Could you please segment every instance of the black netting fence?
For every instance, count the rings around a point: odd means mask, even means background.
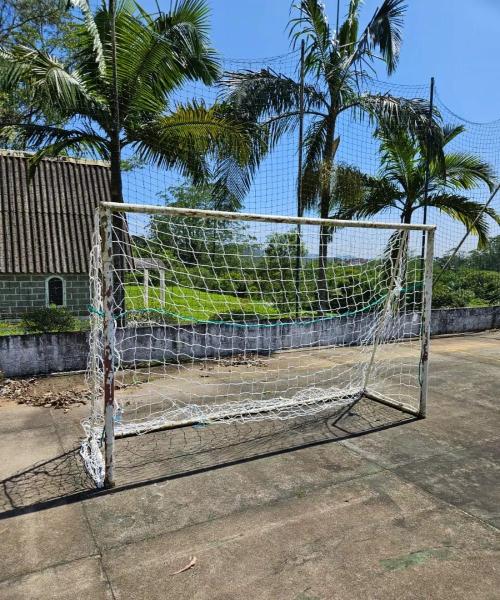
[[[491,215],[478,211],[475,218],[467,220],[451,206],[443,209],[432,205],[439,192],[430,178],[426,221],[437,225],[435,307],[452,307],[500,304],[500,228]],[[457,203],[466,199],[500,214],[500,194],[495,194],[500,168],[500,121],[482,124],[470,122],[456,115],[440,99],[438,81],[433,99],[438,120],[444,126],[460,129],[445,147],[445,153],[454,157],[453,164],[471,157],[488,164],[492,175],[490,185],[479,181],[465,190],[450,183],[447,194],[459,196]],[[248,190],[239,209],[249,212],[283,215],[298,215],[298,195],[299,129],[297,120],[288,129],[260,163],[253,176]],[[377,135],[377,123],[359,110],[346,110],[337,118],[335,136],[338,141],[335,163],[339,179],[344,169],[366,176],[383,178],[389,175],[382,156],[381,139]],[[123,174],[125,202],[150,204],[176,204],[186,199],[183,193],[191,184],[178,170],[161,168],[135,160],[132,150],[124,152],[132,167]],[[253,74],[268,72],[298,83],[300,79],[300,51],[280,56],[256,60],[223,60],[223,70],[226,78],[236,73]],[[357,83],[360,93],[383,97],[388,95],[409,100],[420,99],[428,103],[431,91],[429,83],[417,85],[401,85],[365,77]],[[227,91],[224,85],[207,86],[191,82],[177,92],[172,105],[199,102],[209,106],[222,99]],[[402,209],[388,200],[386,206],[364,218],[395,222],[402,220]],[[424,192],[421,192],[410,219],[415,223],[422,223],[424,218]],[[479,220],[487,231],[488,242],[479,239],[473,230]],[[304,136],[314,127],[315,115],[304,114]],[[349,180],[343,186],[339,184],[338,194],[350,197]],[[307,206],[303,214],[319,216],[319,206]],[[373,236],[374,254],[379,251],[376,232]],[[310,248],[311,257],[317,254],[317,249]],[[313,83],[306,76],[305,85]],[[263,92],[261,100],[267,102]]]
[[[500,304],[500,229],[494,214],[500,214],[500,194],[495,194],[500,168],[500,121],[482,124],[466,121],[455,114],[440,99],[438,81],[434,97],[435,115],[440,124],[454,132],[444,150],[450,161],[450,177],[446,183],[433,181],[433,173],[426,174],[426,161],[417,147],[402,149],[402,156],[388,156],[387,144],[378,122],[356,106],[340,111],[336,119],[333,135],[336,156],[327,174],[333,182],[328,215],[320,212],[320,200],[307,193],[313,179],[326,176],[318,172],[303,173],[299,180],[299,154],[305,161],[323,114],[328,108],[309,100],[313,87],[321,94],[326,90],[310,74],[305,76],[305,107],[303,118],[304,134],[302,147],[299,138],[300,107],[283,107],[283,112],[260,110],[261,120],[281,124],[280,135],[256,165],[238,202],[230,210],[289,216],[298,214],[337,217],[339,205],[362,201],[359,190],[368,182],[389,182],[389,187],[379,192],[376,201],[371,198],[370,210],[352,211],[352,217],[391,222],[409,221],[416,223],[428,222],[437,225],[435,307],[450,307]],[[127,203],[169,205],[208,209],[220,207],[208,201],[206,187],[195,186],[181,166],[177,168],[172,159],[168,167],[136,151],[136,145],[123,145],[122,156],[123,201]],[[181,106],[208,108],[226,100],[234,90],[230,84],[239,78],[267,74],[280,84],[300,85],[301,55],[299,50],[284,55],[256,60],[223,59],[221,80],[211,86],[191,80],[173,92],[166,103],[168,116]],[[363,73],[359,80],[353,79],[350,84],[357,94],[376,103],[391,97],[408,101],[421,100],[422,107],[429,102],[430,84],[400,85],[375,79]],[[410,214],[404,214],[404,196],[400,182],[406,170],[419,171],[420,185]],[[472,173],[472,181],[460,181],[459,168],[466,161],[489,173],[489,185]],[[252,92],[252,106],[255,111],[268,102],[269,88],[261,92],[256,87]],[[91,119],[77,117],[66,122],[65,127],[89,127]],[[372,232],[373,257],[381,252],[377,233]],[[78,157],[99,158],[99,152],[92,153],[80,148]],[[423,121],[418,135],[424,140],[429,122]],[[36,136],[32,135],[28,149],[37,151]],[[318,248],[307,248],[311,260],[318,256]],[[370,259],[370,256],[340,256],[352,260]],[[298,195],[299,183],[306,198],[299,204]],[[397,174],[394,164],[400,159],[405,163]],[[482,238],[475,233],[479,224],[483,234]],[[217,165],[209,162],[209,167],[216,171]],[[144,221],[144,233],[150,224]]]

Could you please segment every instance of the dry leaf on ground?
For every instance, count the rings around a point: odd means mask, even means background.
[[[176,575],[186,571],[192,568],[196,565],[198,559],[194,556],[190,558],[190,562],[182,568],[174,572],[170,574],[172,575]]]

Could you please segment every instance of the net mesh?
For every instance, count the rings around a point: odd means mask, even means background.
[[[420,394],[420,362],[423,310],[423,265],[420,255],[423,231],[365,228],[355,225],[328,229],[328,252],[324,273],[320,269],[317,252],[321,228],[315,224],[294,224],[221,216],[184,215],[171,208],[167,214],[152,214],[131,212],[119,220],[113,218],[113,290],[114,302],[115,436],[121,436],[181,425],[199,425],[216,421],[282,419],[314,414],[328,408],[341,410],[355,403],[367,391],[417,408]],[[104,318],[101,227],[96,223],[92,263],[91,347],[88,377],[93,394],[91,416],[83,423],[88,437],[83,453],[91,472],[102,481],[102,460],[99,449],[104,427],[103,373],[103,322]]]
[[[500,225],[488,215],[484,216],[492,248],[478,249],[478,237],[471,232],[463,239],[468,230],[461,219],[429,205],[425,222],[437,225],[435,254],[438,259],[438,269],[459,246],[458,258],[447,266],[460,272],[452,276],[452,281],[441,279],[441,285],[435,296],[435,308],[441,307],[494,304],[500,303],[500,281],[498,253],[500,242]],[[249,212],[290,216],[297,216],[298,127],[291,127],[259,165],[240,209]],[[489,165],[494,175],[492,184],[497,186],[500,163],[500,121],[488,123],[474,123],[459,116],[442,101],[438,82],[434,95],[434,105],[442,125],[460,127],[464,130],[446,146],[446,152],[475,156]],[[381,172],[380,141],[375,137],[376,124],[360,112],[347,110],[339,116],[336,125],[336,136],[340,140],[335,161],[336,165],[357,169],[360,173],[375,176]],[[142,204],[171,204],[176,202],[175,189],[186,185],[186,179],[180,171],[173,169],[167,171],[154,165],[137,160],[131,149],[126,149],[125,153],[130,161],[130,168],[124,175],[124,201]],[[300,53],[296,51],[279,56],[252,60],[224,58],[222,62],[223,80],[236,73],[257,73],[266,70],[297,82],[300,71]],[[388,95],[404,99],[422,99],[428,102],[431,94],[429,83],[403,85],[365,76],[356,83],[361,94]],[[224,98],[227,89],[222,85],[206,86],[199,82],[188,82],[174,94],[172,106],[200,101],[210,106]],[[491,199],[491,191],[485,183],[479,183],[468,190],[451,190],[482,205],[489,202],[491,208],[500,214],[500,192]],[[481,296],[481,288],[460,275],[464,271],[488,271],[493,292],[488,296]],[[376,217],[377,221],[398,222],[401,218],[401,210],[387,205]],[[442,285],[470,292],[451,298],[443,292]],[[412,216],[412,223],[423,223],[425,210],[421,205]],[[304,128],[306,132],[314,121],[313,117],[305,115]],[[318,211],[314,208],[304,210],[306,215],[318,216]],[[319,84],[306,75],[305,84]],[[262,93],[262,104],[267,101]]]
[[[489,247],[478,249],[478,237],[470,232],[454,260],[447,265],[447,258],[456,250],[468,230],[461,219],[430,206],[427,211],[427,222],[437,224],[436,245],[437,271],[446,264],[449,275],[437,273],[439,285],[434,294],[434,308],[497,305],[500,301],[500,225],[488,216],[483,216],[488,228]],[[248,190],[237,209],[255,213],[294,216],[298,214],[297,201],[299,146],[298,127],[290,127],[259,165],[252,179]],[[122,160],[123,198],[125,202],[137,204],[176,205],[183,202],[182,191],[191,184],[184,171],[175,167],[167,168],[139,154],[137,146],[124,143]],[[347,110],[339,116],[336,125],[336,137],[340,140],[334,166],[348,166],[373,177],[381,171],[380,143],[374,135],[376,123],[356,111]],[[500,121],[489,123],[474,123],[457,116],[442,100],[438,83],[433,102],[440,115],[442,125],[461,126],[463,130],[446,148],[447,152],[470,154],[488,163],[495,175],[493,183],[497,186],[500,163]],[[291,52],[280,56],[257,59],[221,59],[222,82],[235,73],[258,73],[264,70],[298,82],[300,70],[300,52]],[[198,81],[188,81],[171,93],[166,113],[174,113],[179,106],[201,103],[208,107],[227,96],[227,87],[220,82],[209,87]],[[407,99],[429,99],[430,93],[429,84],[400,85],[393,81],[385,82],[366,76],[357,82],[360,94],[387,95]],[[459,190],[460,194],[479,204],[484,204],[490,200],[490,190],[483,182],[467,190]],[[389,205],[373,218],[395,223],[401,219],[401,211]],[[104,158],[97,152],[93,156],[89,148],[79,148],[77,156],[92,158]],[[412,216],[412,223],[422,223],[424,210],[421,205]],[[500,213],[500,192],[491,200],[490,207]],[[306,115],[303,129],[307,132],[315,118]],[[306,210],[303,214],[318,216],[317,206]],[[52,219],[53,214],[47,207],[41,206],[40,211]],[[305,85],[321,85],[307,75]],[[255,104],[267,102],[263,93],[255,99]],[[211,208],[207,204],[199,208]]]

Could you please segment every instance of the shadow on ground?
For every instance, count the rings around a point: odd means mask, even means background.
[[[0,520],[28,512],[33,512],[103,494],[113,493],[155,482],[164,481],[288,452],[306,447],[344,440],[412,422],[416,418],[368,399],[363,399],[354,406],[340,414],[324,412],[318,415],[285,420],[221,423],[152,433],[118,440],[116,446],[116,487],[111,490],[96,490],[92,481],[83,468],[78,447],[8,477],[0,482]]]

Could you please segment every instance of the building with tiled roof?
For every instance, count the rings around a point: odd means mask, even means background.
[[[106,162],[66,158],[43,159],[31,179],[29,175],[29,154],[9,151],[0,151],[0,318],[19,318],[26,310],[36,307],[51,305],[65,306],[77,315],[86,314],[89,301],[88,271],[95,211],[99,202],[109,200],[109,166]]]

